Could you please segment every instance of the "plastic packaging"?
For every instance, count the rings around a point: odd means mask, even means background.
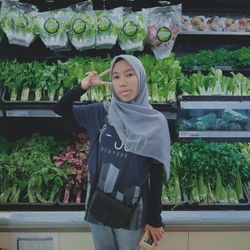
[[[221,32],[223,31],[222,21],[221,20],[218,16],[213,16],[215,17],[211,17],[207,19],[207,23],[209,27],[210,31]]]
[[[169,56],[174,45],[175,40],[180,30],[181,24],[181,18],[180,20],[182,5],[176,5],[161,7],[157,7],[148,9],[147,14],[147,18],[148,38],[147,36],[148,43],[156,58],[157,59],[161,59]]]
[[[189,31],[193,30],[192,26],[191,25],[191,18],[188,16],[181,16],[181,30],[184,31]]]
[[[144,49],[144,44],[146,39],[147,33],[146,18],[145,11],[132,12],[132,8],[127,8],[124,10],[123,21],[123,27],[118,36],[118,42],[122,50],[129,52],[138,50],[141,51]]]
[[[41,39],[45,45],[47,47],[53,50],[67,48],[69,40],[67,35],[68,21],[72,11],[68,8],[66,9],[59,9],[61,10],[43,12],[38,14],[36,20],[36,29]]]
[[[89,2],[82,2],[71,7],[73,11],[70,18],[69,25],[69,37],[71,42],[76,49],[82,51],[80,50],[85,50],[94,48],[95,46],[96,25],[95,16],[92,6],[93,5]]]
[[[237,21],[231,18],[221,18],[222,23],[223,27],[223,30],[226,32],[238,32],[239,30],[239,23],[235,22]]]
[[[10,44],[16,44],[22,46],[28,47],[32,43],[36,36],[35,31],[35,16],[37,12],[37,8],[33,5],[25,3],[6,1],[2,2],[1,14],[1,18],[2,28],[6,35]]]
[[[95,11],[97,23],[96,38],[96,49],[109,49],[113,47],[116,43],[118,34],[122,28],[123,8],[124,7],[120,7],[110,10],[99,10]]]
[[[198,31],[207,31],[209,30],[209,26],[207,22],[208,21],[206,17],[204,16],[193,16],[191,19],[191,24],[193,28],[193,30]]]

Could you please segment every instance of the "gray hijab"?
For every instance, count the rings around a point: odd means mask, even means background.
[[[168,124],[166,119],[163,114],[153,109],[148,100],[148,91],[146,81],[146,73],[141,61],[134,56],[128,55],[119,55],[112,60],[110,77],[112,81],[112,73],[114,65],[119,57],[120,58],[124,59],[134,70],[137,76],[139,85],[138,86],[138,94],[131,102],[122,102],[113,90],[111,102],[104,102],[104,107],[108,114],[108,121],[115,129],[119,137],[127,150],[136,154],[153,158],[164,164],[168,179],[170,175],[170,138]]]

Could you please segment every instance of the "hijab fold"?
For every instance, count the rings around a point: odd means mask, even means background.
[[[112,81],[112,73],[114,65],[118,58],[124,59],[132,68],[135,72],[138,80],[138,94],[131,102],[122,102],[113,90],[111,102],[104,102],[104,107],[108,114],[108,121],[115,129],[119,137],[127,150],[133,153],[152,158],[162,163],[163,163],[168,179],[170,175],[170,138],[168,124],[166,119],[162,113],[152,108],[149,102],[148,95],[148,91],[146,81],[146,75],[145,70],[140,60],[134,56],[128,55],[120,55],[112,59],[110,77]]]

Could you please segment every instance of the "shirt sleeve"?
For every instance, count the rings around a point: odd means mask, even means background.
[[[163,174],[163,170],[164,168],[162,163],[151,158],[151,162],[149,170],[150,176],[150,181],[149,202],[149,210],[147,222],[150,226],[157,227],[161,227],[162,225],[162,216],[161,218],[162,205],[161,198],[162,194]]]
[[[73,103],[76,101],[80,100],[81,95],[88,91],[81,89],[80,85],[79,85],[73,88],[64,95],[56,104],[52,106],[52,110],[57,114],[62,116],[68,124],[71,124],[71,128],[73,128],[78,129],[79,127],[73,113]]]

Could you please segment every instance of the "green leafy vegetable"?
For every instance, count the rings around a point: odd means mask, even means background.
[[[58,49],[66,48],[68,44],[68,38],[67,34],[68,22],[70,11],[69,9],[63,9],[65,10],[51,11],[39,13],[38,14],[36,18],[36,29],[41,39],[45,45],[47,47],[53,50]]]
[[[117,38],[118,35],[122,27],[122,17],[123,9],[124,8],[121,7],[110,10],[95,11],[97,23],[96,38],[96,48],[99,49],[107,48],[111,48],[116,44]]]
[[[35,33],[35,15],[37,14],[37,10],[35,6],[24,3],[7,1],[4,1],[2,5],[1,11],[2,17],[1,16],[2,22],[2,29],[6,34],[10,44],[15,44],[27,47],[30,45],[35,38],[36,34]]]
[[[71,15],[71,17],[69,23],[69,36],[72,44],[73,44],[75,48],[79,50],[83,50],[90,49],[95,47],[96,23],[94,12],[93,12],[91,3],[89,2],[85,2],[87,3],[80,3],[74,6],[74,11]]]
[[[128,52],[139,50],[139,51],[143,50],[144,46],[144,42],[146,38],[147,34],[147,29],[145,19],[145,14],[143,11],[139,12],[133,12],[133,14],[131,9],[126,9],[123,18],[123,27],[118,36],[118,41],[120,46],[122,50],[124,50]]]

